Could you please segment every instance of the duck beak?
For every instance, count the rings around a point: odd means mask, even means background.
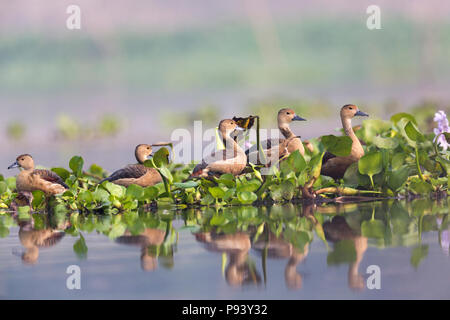
[[[296,114],[292,120],[293,121],[308,121],[306,119],[302,118],[297,115]]]
[[[18,168],[19,166],[18,162],[17,161],[15,162],[8,167],[8,169]]]
[[[368,118],[369,115],[359,110],[355,113],[355,116],[367,116]]]

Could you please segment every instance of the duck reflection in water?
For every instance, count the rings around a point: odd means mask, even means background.
[[[353,243],[356,254],[355,260],[349,264],[348,275],[348,282],[349,288],[357,290],[363,290],[365,286],[364,278],[358,273],[359,266],[367,249],[367,237],[364,237],[350,227],[343,216],[335,216],[332,220],[324,223],[323,227],[326,239],[336,244],[342,241],[350,241]]]
[[[146,230],[138,235],[133,235],[128,229],[124,235],[117,238],[116,242],[121,244],[141,247],[141,256],[140,254],[141,268],[144,271],[153,271],[157,269],[158,265],[158,257],[163,258],[167,258],[167,263],[163,266],[171,267],[173,264],[173,247],[171,245],[168,253],[164,252],[161,250],[166,237],[166,231],[164,230],[153,228],[144,229]]]
[[[238,232],[234,234],[222,234],[213,232],[200,232],[195,234],[196,240],[205,244],[206,249],[209,251],[225,253],[228,259],[228,263],[225,269],[225,279],[230,286],[236,287],[240,287],[244,285],[254,285],[258,286],[261,282],[261,277],[254,266],[248,255],[251,247],[251,243],[249,235],[242,232]]]
[[[282,235],[277,237],[274,233],[270,232],[266,235],[266,239],[260,239],[264,237],[262,236],[254,244],[252,248],[264,255],[264,250],[267,250],[267,257],[275,259],[288,259],[284,273],[286,286],[290,289],[295,290],[301,289],[303,281],[302,276],[297,270],[297,266],[305,259],[309,252],[309,245],[305,244],[303,248],[300,249],[295,247],[289,242],[284,239]]]
[[[21,257],[23,263],[29,265],[33,265],[38,262],[39,254],[41,248],[49,248],[54,246],[61,241],[65,234],[63,230],[69,226],[69,222],[66,221],[64,225],[57,229],[47,228],[38,230],[34,228],[33,219],[25,221],[18,221],[19,227],[18,235],[21,243],[26,250],[22,253],[18,253],[14,252],[12,253]]]

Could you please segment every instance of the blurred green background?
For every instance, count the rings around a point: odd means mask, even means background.
[[[81,11],[81,30],[67,30],[65,22],[68,16],[66,9],[71,1],[0,1],[0,104],[3,115],[0,120],[3,131],[0,135],[0,145],[5,151],[0,158],[0,168],[4,168],[20,152],[33,152],[51,164],[66,160],[75,153],[82,153],[90,162],[100,162],[107,157],[106,168],[133,161],[132,150],[136,144],[170,140],[172,130],[181,127],[189,128],[194,120],[204,120],[208,126],[215,126],[221,118],[257,114],[262,116],[262,126],[274,127],[277,109],[289,105],[310,121],[293,129],[306,138],[331,133],[339,126],[338,111],[343,104],[355,103],[375,117],[387,117],[395,112],[409,110],[426,111],[428,118],[438,109],[448,110],[450,95],[450,5],[439,1],[378,1],[381,11],[381,30],[369,30],[366,26],[368,1],[302,1],[280,0],[212,1],[208,0],[190,1],[157,0],[151,1],[78,1]]]

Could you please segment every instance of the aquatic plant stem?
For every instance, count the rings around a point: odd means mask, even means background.
[[[423,176],[420,168],[419,159],[418,149],[419,148],[415,147],[415,158],[417,170],[418,170],[418,174],[421,180],[424,181],[425,181],[424,177]]]

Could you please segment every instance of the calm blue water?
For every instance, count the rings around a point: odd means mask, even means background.
[[[227,217],[229,225],[213,222],[208,218],[211,212],[194,211],[177,214],[167,219],[168,212],[161,210],[156,213],[143,213],[128,226],[121,237],[113,239],[99,232],[100,224],[95,222],[81,231],[88,249],[85,257],[80,258],[73,246],[80,237],[70,235],[70,222],[59,222],[59,228],[35,220],[33,225],[16,219],[7,236],[0,238],[0,299],[389,299],[450,298],[450,269],[448,213],[447,204],[430,203],[429,208],[421,209],[405,203],[398,205],[380,203],[311,209],[307,211],[299,206],[275,207],[271,209],[226,209],[217,213]],[[384,222],[386,227],[384,236],[376,238],[363,235],[360,226],[371,218],[371,210],[375,210],[375,218]],[[79,265],[81,272],[81,290],[68,290],[66,268],[71,265]],[[381,273],[381,288],[369,290],[367,286],[367,268],[370,264],[379,266]],[[252,221],[256,221],[261,215],[267,218],[264,231],[256,239]],[[325,231],[326,243],[320,239],[312,224],[311,211]],[[281,221],[282,227],[279,236],[270,230],[271,226],[278,226]],[[3,213],[0,218],[4,226],[8,215]],[[311,234],[312,240],[302,240],[304,234]],[[417,264],[417,256],[423,256]]]

